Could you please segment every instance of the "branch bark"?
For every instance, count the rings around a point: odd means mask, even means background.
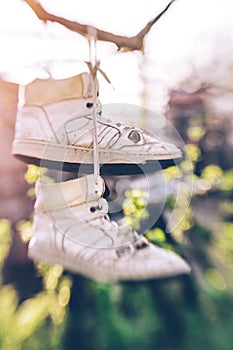
[[[155,17],[152,21],[148,22],[146,26],[135,36],[131,37],[116,35],[112,33],[95,28],[96,30],[97,40],[111,42],[117,45],[118,50],[125,49],[130,51],[139,50],[143,50],[143,45],[144,39],[146,35],[150,30],[153,25],[157,22],[168,9],[175,0],[169,1],[169,3],[161,13]],[[88,25],[83,24],[60,17],[47,12],[36,0],[24,0],[31,8],[35,13],[39,19],[45,21],[43,22],[50,21],[55,22],[65,26],[68,29],[84,36],[88,36]]]

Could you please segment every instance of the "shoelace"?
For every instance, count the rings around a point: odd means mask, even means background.
[[[93,120],[93,148],[94,168],[94,172],[96,183],[97,186],[98,182],[98,177],[100,173],[99,158],[98,142],[97,127],[97,71],[99,67],[99,61],[97,60],[96,51],[96,29],[90,26],[89,25],[88,30],[89,36],[88,34],[89,51],[90,61],[89,68],[93,81],[92,88],[92,92],[93,114],[92,112]]]
[[[108,82],[110,82],[108,78],[104,72],[100,68],[100,61],[97,60],[96,51],[96,29],[90,26],[89,26],[88,30],[89,34],[88,37],[90,62],[87,62],[93,81],[92,87],[93,91],[92,90],[93,113],[92,112],[94,128],[93,131],[93,147],[94,169],[94,173],[96,181],[96,186],[98,183],[98,177],[100,173],[99,156],[98,142],[97,127],[97,119],[98,115],[97,108],[97,71],[99,70],[103,75]],[[118,226],[115,222],[110,220],[109,216],[105,212],[100,218],[105,225],[106,221],[110,224],[112,228],[116,228]],[[126,252],[132,253],[132,245],[128,245],[123,247],[116,250],[116,254],[120,256]],[[102,205],[98,205],[90,208],[93,213],[97,210],[102,211]],[[130,229],[126,230],[119,228],[120,234],[125,234],[130,231]],[[138,235],[132,231],[134,237],[138,239]],[[110,238],[112,237],[103,230],[104,233]]]
[[[112,228],[118,228],[120,232],[120,233],[125,234],[130,231],[133,233],[134,231],[133,232],[129,226],[124,226],[120,227],[116,222],[111,220],[109,216],[106,212],[106,210],[104,210],[102,214],[98,219],[100,219],[101,220],[103,224],[107,221],[109,225],[110,224]],[[97,205],[90,207],[89,211],[90,210],[93,213],[95,213],[97,210],[101,212],[103,209],[103,207],[101,203],[98,203]],[[135,234],[135,238],[137,238],[137,234]],[[106,202],[105,198],[104,201]]]

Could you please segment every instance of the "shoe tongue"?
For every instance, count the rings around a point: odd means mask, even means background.
[[[66,182],[60,183],[45,184],[38,182],[36,186],[37,199],[36,206],[38,207],[42,206],[48,211],[58,210],[71,205],[78,205],[83,204],[89,202],[98,201],[102,196],[105,190],[105,186],[104,181],[100,176],[95,177],[95,176],[91,174],[78,179],[72,180]]]

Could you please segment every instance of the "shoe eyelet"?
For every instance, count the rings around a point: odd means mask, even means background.
[[[87,102],[86,105],[87,108],[92,108],[93,107],[93,103],[89,102]]]
[[[145,248],[149,246],[147,245],[149,245],[147,241],[143,239],[143,240],[136,242],[134,246],[135,246],[135,249],[140,250],[140,249],[144,249]]]
[[[128,139],[132,141],[136,144],[137,143],[141,140],[141,136],[139,132],[137,130],[133,130],[129,133],[128,138]]]
[[[117,250],[116,249],[116,254],[118,258],[124,258],[128,256],[129,256],[132,251],[130,246],[126,247],[124,247]]]
[[[147,247],[149,245],[144,242],[141,244],[136,246],[136,249],[139,250]]]
[[[97,210],[102,210],[103,209],[102,205],[99,205],[91,207],[88,209],[93,213]]]

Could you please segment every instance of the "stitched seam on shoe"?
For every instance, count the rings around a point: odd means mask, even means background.
[[[121,134],[117,133],[119,134],[116,134],[111,138],[107,144],[107,148],[110,149],[112,148],[110,147],[113,147],[119,140],[121,136]],[[115,137],[116,139],[116,141],[112,141],[114,140]]]
[[[98,135],[97,137],[98,141],[98,144],[100,144],[106,136],[107,135],[109,131],[107,130],[108,128],[108,126],[107,126],[102,130],[101,131]],[[104,134],[104,133],[106,130],[107,132]],[[100,138],[101,136],[101,140]]]
[[[81,266],[81,270],[79,269],[78,273],[85,275],[87,274],[89,278],[95,278],[96,274],[100,274],[99,273],[103,276],[107,275],[106,274],[106,267],[101,264],[88,266],[88,260],[83,260],[83,257],[80,258],[79,253],[77,254],[76,255],[76,259],[79,259],[79,261],[74,261],[74,259],[72,259],[72,263],[71,264],[74,269],[77,264]],[[67,267],[67,264],[63,264],[61,258],[63,257],[59,254],[54,254],[55,258],[59,260],[58,264],[60,264],[64,266],[65,270],[71,268],[69,264],[68,263],[69,267]],[[112,277],[112,273],[111,271],[110,275],[109,277],[109,273],[107,279],[110,280],[114,280],[115,282],[116,276],[115,279],[110,277]],[[42,249],[39,249],[42,255],[43,250],[43,247],[40,248]],[[85,249],[90,247],[84,247],[84,248],[80,253],[84,250]],[[101,278],[102,277],[98,275],[97,278]],[[65,255],[66,259],[67,255]],[[111,267],[111,270],[112,272],[112,268]],[[94,255],[96,254],[95,252]]]
[[[123,145],[118,149],[123,149],[128,147],[131,148],[135,149],[136,147],[140,148],[139,147],[147,146],[151,145],[151,146],[155,144],[152,142],[151,143],[139,144],[127,145]],[[166,151],[166,148],[163,149]],[[160,146],[163,147],[163,145]],[[161,154],[163,154],[162,152]],[[171,154],[170,152],[169,154]]]
[[[91,99],[92,97],[92,95],[89,95],[85,97],[84,96],[76,97],[70,97],[64,98],[61,100],[60,100],[53,102],[49,102],[45,104],[34,104],[26,103],[25,102],[24,107],[44,107],[49,106],[56,103],[56,104],[60,104],[64,102],[77,100],[84,100]]]
[[[107,143],[106,148],[108,148],[112,147],[112,145],[113,145],[119,140],[120,136],[119,131],[117,131],[109,140]],[[107,137],[109,133],[110,133],[114,130],[112,130],[111,129],[107,131],[100,141],[99,139],[98,142],[100,145],[101,143],[105,137]],[[112,144],[112,140],[113,141],[116,136],[117,138],[117,140]]]
[[[61,240],[61,249],[57,243],[57,236],[61,234],[54,223],[52,223],[54,234],[53,244],[56,250],[59,252],[61,251],[61,252],[65,253],[64,243],[64,239],[65,237],[62,233]]]
[[[45,118],[47,122],[47,124],[49,127],[57,142],[60,143],[50,121],[47,113],[44,107],[42,106],[26,105],[24,106],[26,107],[30,107],[35,108],[35,107],[41,110],[42,110],[42,111],[44,114]]]
[[[51,130],[53,135],[58,143],[60,143],[60,142],[54,130],[50,121],[47,113],[45,109],[43,108],[45,107],[41,107],[42,110],[44,111],[47,122]]]
[[[91,248],[88,246],[81,246],[84,248],[82,250],[78,252],[75,256],[77,259],[81,259],[82,260],[85,256],[86,255],[85,252],[88,248]],[[68,237],[67,237],[68,239],[70,238]]]
[[[39,145],[43,144],[44,147],[51,147],[64,150],[70,150],[74,149],[80,152],[85,152],[89,153],[92,149],[85,147],[81,146],[69,145],[57,144],[53,142],[49,142],[41,140],[23,139],[14,139],[21,143],[34,144],[39,144]],[[108,151],[106,151],[100,148],[100,153],[109,156],[111,155],[114,156],[121,156],[122,158],[122,153],[119,151],[122,149],[129,146],[124,146],[117,150],[113,149],[108,149]],[[176,155],[180,155],[180,152],[173,153],[169,152],[167,153],[156,153],[153,155],[157,156],[161,156],[165,157],[170,156],[168,159]],[[128,151],[128,155],[132,155],[132,154],[136,157],[141,157],[143,158],[149,154],[141,153],[136,153],[134,152],[132,153]],[[138,145],[131,145],[134,149]]]

